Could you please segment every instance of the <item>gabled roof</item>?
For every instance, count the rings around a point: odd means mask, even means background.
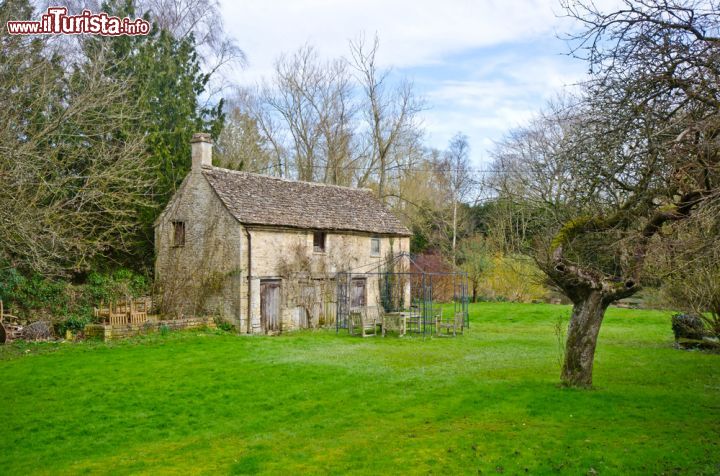
[[[214,167],[203,167],[202,173],[231,214],[242,224],[276,226],[309,229],[365,232],[374,234],[411,235],[407,228],[375,198],[370,190],[290,180],[245,172],[240,172]]]

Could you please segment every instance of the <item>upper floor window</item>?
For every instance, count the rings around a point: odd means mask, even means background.
[[[371,248],[370,252],[371,256],[380,256],[380,238],[371,238]]]
[[[172,221],[173,229],[173,246],[177,247],[181,247],[185,245],[185,222],[181,221]]]
[[[326,232],[313,232],[313,252],[324,253],[326,249]]]

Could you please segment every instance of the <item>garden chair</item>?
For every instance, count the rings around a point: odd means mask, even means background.
[[[119,302],[111,301],[109,305],[110,311],[107,317],[107,323],[111,325],[123,325],[128,323],[129,313],[127,304],[124,302]]]
[[[4,343],[16,338],[20,338],[22,334],[23,326],[18,324],[19,319],[16,316],[5,313],[3,302],[4,301],[0,300],[0,344]]]
[[[408,312],[385,312],[383,308],[380,305],[378,319],[381,324],[382,337],[386,337],[387,331],[396,331],[402,338],[406,333],[406,321]]]
[[[130,300],[129,322],[132,324],[142,324],[148,320],[147,305],[146,301],[142,300]]]
[[[464,328],[464,314],[461,312],[455,313],[454,316],[443,317],[442,312],[441,312],[435,316],[436,334],[439,337],[446,337],[452,335],[454,338],[458,333],[463,334]],[[446,330],[444,335],[441,330]]]
[[[349,331],[351,335],[360,335],[363,337],[368,337],[377,335],[377,328],[380,324],[375,316],[373,316],[369,313],[367,307],[361,311],[351,311],[349,314]]]
[[[349,311],[347,319],[348,333],[355,336],[357,328],[359,330],[362,326],[362,317],[360,311]]]
[[[101,300],[99,306],[100,307],[94,307],[93,312],[95,320],[99,322],[105,322],[109,317],[112,311],[110,304],[106,306],[103,300]]]

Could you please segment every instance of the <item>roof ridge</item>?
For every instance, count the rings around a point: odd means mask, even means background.
[[[245,171],[241,171],[212,166],[204,166],[202,170],[215,170],[232,174],[249,175],[285,182],[306,184],[312,186],[331,187],[346,190],[373,192],[372,188],[364,187],[358,187],[346,186],[316,182],[292,179]]]

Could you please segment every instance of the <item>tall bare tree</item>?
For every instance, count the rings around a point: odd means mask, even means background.
[[[538,130],[524,130],[512,140],[527,166],[516,170],[515,192],[545,205],[538,210],[545,219],[545,239],[535,243],[535,258],[550,280],[570,298],[574,305],[567,335],[565,359],[561,376],[565,385],[586,387],[592,385],[592,369],[599,330],[608,305],[637,292],[643,283],[645,260],[672,224],[689,219],[720,198],[720,80],[720,40],[717,36],[720,12],[712,3],[687,0],[626,0],[620,9],[605,14],[589,2],[565,3],[568,14],[586,27],[574,39],[575,53],[588,61],[593,75],[580,102],[539,129],[541,141],[526,139]],[[523,147],[547,141],[553,146],[536,149]],[[548,178],[549,185],[537,179],[540,175]]]
[[[282,55],[276,63],[273,81],[263,87],[260,99],[262,107],[255,112],[266,133],[274,136],[272,140],[283,144],[283,148],[290,153],[289,159],[296,170],[297,178],[301,180],[344,184],[348,185],[352,176],[346,168],[353,158],[352,146],[354,109],[351,100],[351,84],[345,63],[341,60],[321,61],[314,48],[305,46],[291,55]]]
[[[246,55],[226,30],[222,15],[220,2],[216,0],[112,0],[107,2],[100,0],[69,0],[62,3],[70,12],[78,13],[85,9],[98,12],[108,7],[113,11],[119,8],[123,10],[132,10],[136,16],[145,16],[160,29],[168,31],[175,39],[182,40],[191,36],[199,55],[199,59],[204,73],[210,76],[209,86],[204,98],[209,104],[217,101],[217,96],[233,85],[232,76],[235,71],[246,64]],[[53,37],[53,42],[61,42],[65,47],[65,55],[72,59],[77,59],[84,40],[82,36]],[[36,4],[43,10],[58,3],[52,0],[42,0]]]
[[[363,187],[373,175],[377,176],[378,195],[381,200],[386,201],[388,180],[393,171],[401,169],[405,151],[413,148],[413,144],[418,138],[417,115],[422,109],[422,102],[415,96],[412,84],[404,79],[395,87],[389,84],[390,70],[384,70],[379,67],[377,60],[380,39],[376,36],[371,44],[367,45],[363,37],[350,43],[350,63],[355,71],[363,96],[361,109],[365,123],[366,162],[365,169],[358,178],[358,183]]]
[[[438,164],[438,171],[440,176],[444,177],[448,193],[452,208],[452,216],[451,220],[452,234],[451,252],[453,265],[457,264],[457,255],[456,251],[458,230],[458,210],[461,203],[466,200],[475,183],[470,166],[469,159],[469,154],[470,148],[467,136],[461,133],[457,133],[450,141],[449,146],[442,159]]]

